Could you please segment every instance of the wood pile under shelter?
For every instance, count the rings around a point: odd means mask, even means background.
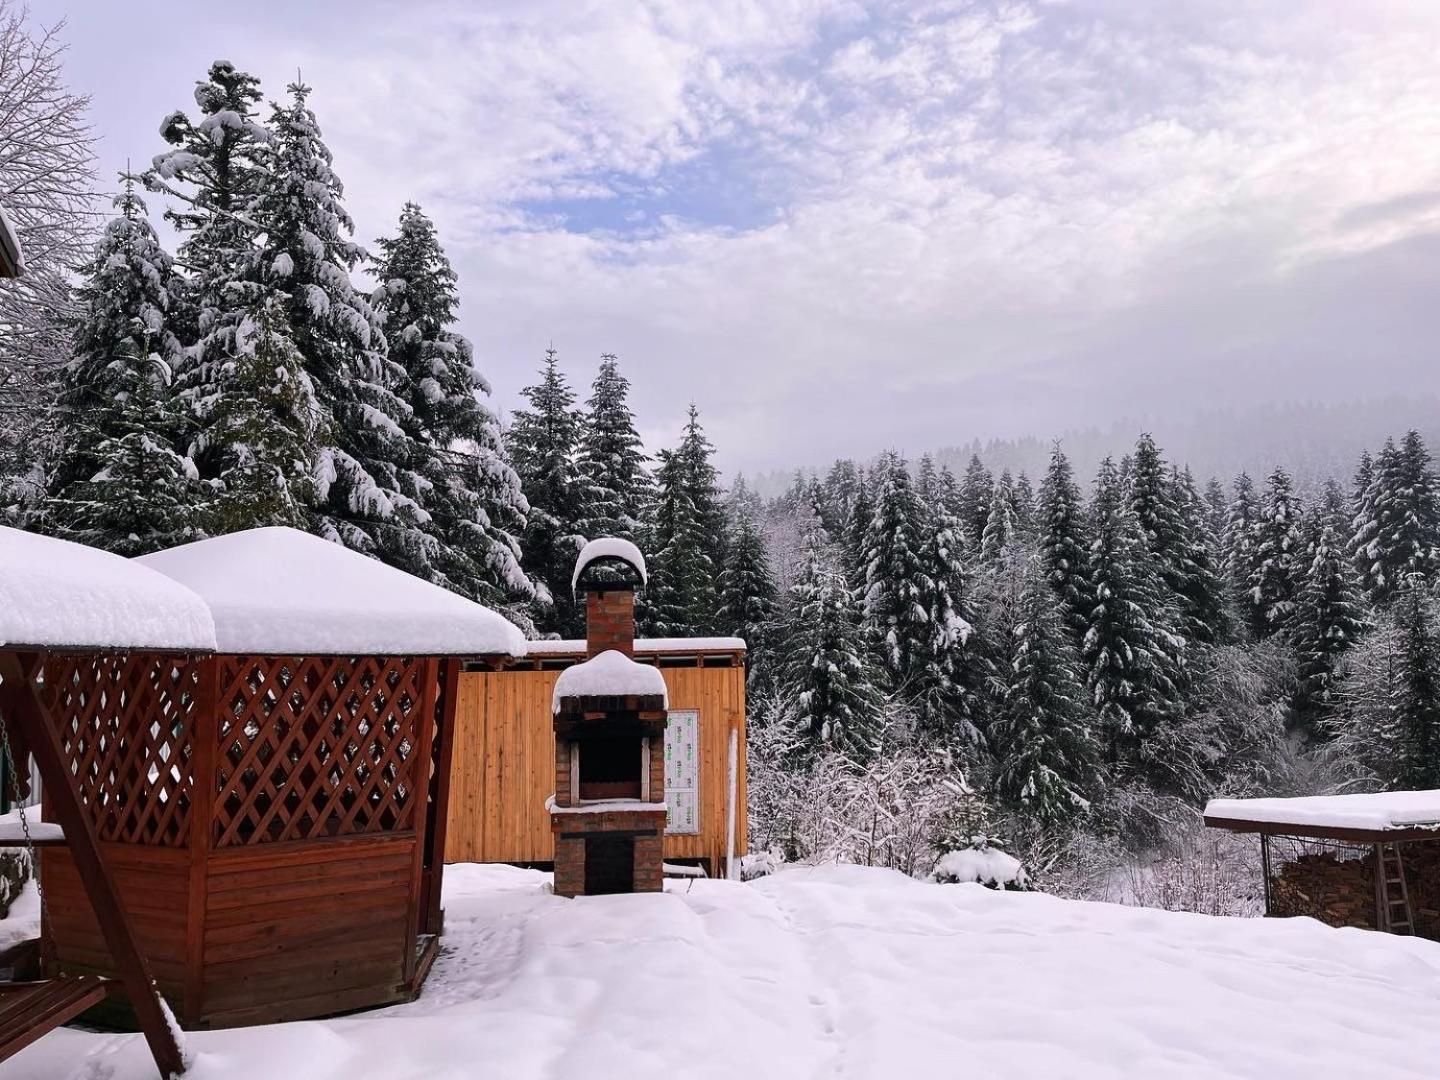
[[[1279,917],[1310,916],[1331,926],[1373,929],[1440,940],[1440,790],[1293,798],[1212,800],[1204,811],[1207,826],[1260,835],[1267,915]]]
[[[185,1027],[217,1027],[301,1019],[405,1000],[416,994],[438,949],[448,771],[461,654],[499,659],[524,653],[520,631],[492,611],[333,543],[286,528],[264,528],[203,541],[136,560],[198,594],[214,617],[214,653],[144,651],[103,657],[53,654],[33,660],[34,677],[61,732],[66,753],[162,990]],[[45,852],[41,870],[49,911],[44,937],[52,967],[107,974],[112,962],[79,895],[75,868],[63,851]]]

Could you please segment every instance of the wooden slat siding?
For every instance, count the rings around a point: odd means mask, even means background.
[[[446,862],[552,862],[555,843],[543,802],[554,789],[555,745],[550,705],[559,670],[518,669],[470,672],[460,675],[445,852]],[[701,716],[700,833],[665,836],[665,857],[675,859],[706,858],[714,872],[722,873],[726,851],[726,803],[728,791],[728,741],[731,728],[737,729],[739,762],[736,854],[746,852],[745,773],[745,668],[739,664],[724,667],[662,666],[672,709],[697,709]]]
[[[117,885],[131,922],[161,991],[177,1010],[184,1003],[189,922],[188,889],[188,851],[183,848],[148,848],[133,844],[113,842],[99,845]],[[112,975],[115,969],[68,849],[48,848],[40,854],[42,878],[50,919],[46,932],[58,968],[66,973]]]
[[[203,954],[203,1026],[216,1027],[278,1019],[298,1019],[400,1000],[413,951],[412,925],[416,901],[415,862],[421,838],[410,831],[398,834],[362,837],[349,841],[315,841],[224,849],[211,852],[207,886],[206,925]]]

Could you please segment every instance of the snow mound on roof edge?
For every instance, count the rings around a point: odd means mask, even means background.
[[[194,590],[211,607],[218,650],[233,653],[341,655],[524,655],[526,641],[518,628],[492,610],[358,552],[313,535],[285,527],[266,527],[228,534],[140,557],[137,561]]]
[[[661,696],[668,708],[668,691],[662,674],[658,668],[647,664],[640,664],[616,650],[608,650],[589,660],[565,669],[556,681],[552,701],[552,712],[559,712],[562,698],[638,696]]]
[[[589,565],[599,560],[609,558],[621,560],[631,565],[639,576],[642,585],[648,585],[648,574],[644,556],[636,545],[628,540],[612,537],[592,539],[581,549],[572,576],[572,592],[577,588],[580,577]]]
[[[0,644],[107,650],[146,649],[213,652],[217,644],[213,619],[201,596],[157,571],[117,555],[77,543],[0,526]]]

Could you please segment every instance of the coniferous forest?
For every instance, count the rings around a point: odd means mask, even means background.
[[[637,540],[651,562],[640,632],[663,637],[737,635],[749,642],[751,845],[790,860],[841,858],[928,874],[939,850],[1004,845],[1049,889],[1110,896],[1126,868],[1149,859],[1143,887],[1186,888],[1165,878],[1166,856],[1202,843],[1197,810],[1209,796],[1440,787],[1440,479],[1419,433],[1399,430],[1354,463],[1354,474],[1297,485],[1283,467],[1262,476],[1197,476],[1144,433],[1127,454],[1078,477],[1058,443],[1042,476],[993,472],[977,455],[959,476],[930,456],[842,460],[764,499],[737,476],[724,482],[695,404],[674,446],[645,448],[638,434],[622,360],[607,353],[580,372],[552,350],[541,355],[520,409],[497,416],[472,346],[455,328],[461,289],[432,220],[413,202],[368,250],[359,243],[306,85],[296,82],[269,104],[255,77],[219,61],[199,81],[193,108],[164,117],[150,167],[127,176],[67,295],[47,307],[48,326],[0,342],[15,436],[0,446],[0,512],[7,523],[133,555],[243,528],[281,524],[308,530],[504,611],[531,634],[579,637],[585,628],[569,587],[574,558],[586,539],[612,534]],[[180,237],[173,252],[160,243],[155,214]],[[1225,908],[1244,899],[1209,895],[1199,904]]]

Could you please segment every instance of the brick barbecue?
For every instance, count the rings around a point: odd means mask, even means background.
[[[554,892],[564,896],[657,891],[663,888],[663,841],[667,818],[664,785],[664,738],[668,715],[662,681],[657,692],[629,692],[655,689],[654,670],[633,662],[635,590],[644,580],[644,559],[610,555],[590,562],[582,551],[575,584],[586,593],[587,664],[567,670],[567,676],[598,662],[619,681],[590,687],[580,676],[581,693],[567,693],[564,679],[557,687],[554,717],[556,756],[555,790],[550,806],[555,845]]]

